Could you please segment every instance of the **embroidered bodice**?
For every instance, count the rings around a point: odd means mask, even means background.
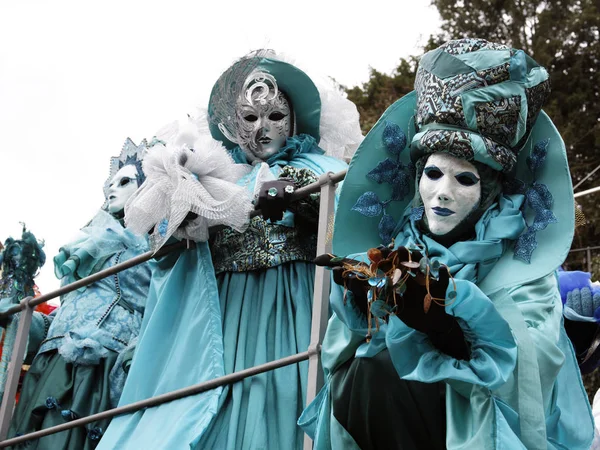
[[[274,224],[260,217],[256,217],[252,219],[248,228],[244,233],[238,233],[230,228],[226,228],[217,232],[210,242],[216,274],[227,271],[236,272],[242,272],[267,268],[293,261],[312,261],[316,252],[316,220],[318,216],[319,194],[311,196],[295,205],[293,213],[286,212],[283,220]],[[280,174],[280,178],[291,178],[298,188],[317,181],[317,176],[310,169],[301,169],[290,166],[284,166]]]

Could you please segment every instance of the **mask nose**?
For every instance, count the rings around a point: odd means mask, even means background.
[[[437,191],[436,196],[439,202],[444,203],[448,203],[453,199],[451,183],[447,180],[441,180],[438,186],[438,190]],[[447,179],[448,177],[442,177]]]

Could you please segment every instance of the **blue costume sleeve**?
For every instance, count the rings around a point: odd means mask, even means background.
[[[446,305],[446,311],[457,318],[471,347],[471,360],[457,360],[441,352],[433,346],[426,334],[417,331],[407,326],[396,316],[390,317],[385,340],[398,375],[405,379],[427,382],[447,381],[450,385],[455,381],[483,386],[493,390],[505,383],[514,369],[517,355],[516,344],[508,324],[497,310],[491,301],[475,284],[465,280],[456,280],[456,290],[459,294],[455,301]],[[450,284],[449,289],[454,289]]]
[[[47,336],[49,328],[56,314],[56,308],[52,313],[48,315],[35,311],[34,310],[29,334],[29,338],[25,360],[25,364],[30,364],[37,353],[41,344]]]

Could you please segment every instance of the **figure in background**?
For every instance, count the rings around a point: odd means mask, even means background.
[[[45,262],[46,256],[43,250],[43,242],[38,241],[34,235],[24,227],[21,239],[8,238],[5,242],[0,257],[0,310],[5,310],[15,305],[28,296],[35,297],[34,286],[34,278]],[[0,400],[4,392],[5,385],[9,363],[12,357],[12,352],[15,341],[18,326],[19,314],[15,314],[10,319],[3,321],[0,355]],[[43,337],[38,333],[32,333],[30,337],[27,354],[25,360],[30,362]],[[47,316],[41,313],[35,313],[33,319],[36,329],[44,329],[44,324],[49,322]]]
[[[594,372],[600,364],[600,327],[598,323],[600,319],[600,286],[598,282],[591,282],[591,273],[581,271],[567,271],[559,270],[558,277],[563,305],[564,324],[567,334],[573,345],[581,373],[585,375]],[[595,450],[600,449],[600,391],[596,391],[593,397],[592,407],[596,430],[594,440],[591,449]]]
[[[150,270],[147,264],[141,264],[62,296],[61,304],[51,323],[45,323],[43,341],[24,381],[22,393],[11,424],[10,437],[25,434],[109,409],[117,404],[123,386],[130,354],[140,329],[150,278]],[[54,260],[56,276],[65,285],[132,258],[148,250],[147,240],[132,233],[123,226],[123,218],[125,203],[144,181],[141,161],[147,151],[146,140],[137,146],[128,138],[120,156],[111,160],[110,176],[104,187],[106,203],[89,224],[81,230],[73,241],[61,248]],[[51,435],[28,443],[28,448],[47,449],[94,449],[109,421],[105,420]]]
[[[317,261],[333,268],[337,288],[332,291],[331,303],[334,313],[328,325],[322,352],[327,384],[301,417],[302,426],[316,440],[314,448],[483,449],[588,449],[594,432],[591,415],[574,353],[562,324],[562,306],[555,273],[570,249],[574,222],[573,196],[564,143],[549,118],[540,110],[550,90],[547,72],[522,51],[478,39],[464,39],[447,43],[421,57],[415,83],[415,91],[391,105],[367,136],[353,160],[340,195],[334,233],[333,252],[341,258],[323,255]]]
[[[346,164],[326,154],[318,143],[327,143],[343,153],[345,148],[359,143],[361,137],[356,107],[334,90],[320,92],[314,82],[300,69],[279,59],[271,52],[260,51],[243,58],[226,70],[213,87],[208,109],[210,132],[215,139],[223,143],[243,175],[237,179],[238,186],[257,200],[264,217],[254,217],[243,232],[230,228],[221,229],[212,234],[209,245],[198,243],[195,250],[164,258],[154,265],[149,303],[155,306],[145,317],[142,336],[121,401],[123,405],[308,350],[310,334],[316,242],[319,196],[314,195],[294,205],[289,204],[290,195],[297,189],[317,180],[321,174],[345,169]],[[252,377],[238,383],[115,419],[101,441],[101,448],[217,448],[221,449],[298,448],[302,447],[303,433],[295,423],[303,408],[306,388],[307,364],[302,363]],[[128,227],[130,222],[129,208],[147,211],[141,204],[145,194],[144,187],[128,207]],[[191,231],[202,216],[180,227],[180,236]],[[203,154],[202,142],[193,143],[194,154]],[[191,171],[202,184],[204,175]]]

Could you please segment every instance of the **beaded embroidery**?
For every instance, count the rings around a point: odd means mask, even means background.
[[[222,229],[213,236],[210,243],[214,266],[217,274],[223,272],[242,272],[267,268],[293,261],[312,261],[316,252],[316,224],[318,213],[320,195],[316,194],[293,204],[291,210],[295,214],[293,227],[271,223],[258,216],[251,220],[248,229],[243,233],[239,233],[229,228]],[[279,177],[292,179],[299,188],[317,181],[315,174],[307,169],[300,169],[289,166],[284,166]]]

